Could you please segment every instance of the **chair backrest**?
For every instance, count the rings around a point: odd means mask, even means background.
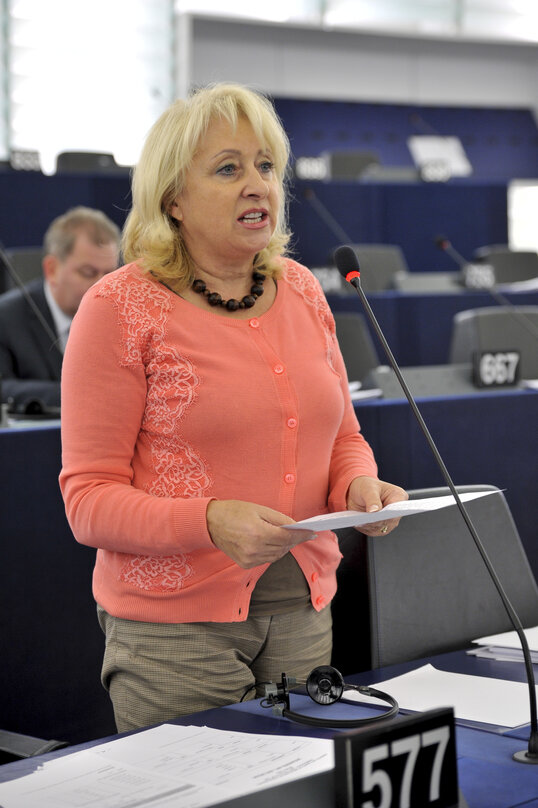
[[[456,505],[446,508],[403,518],[395,531],[385,537],[367,537],[351,528],[337,532],[343,558],[337,572],[338,588],[333,604],[333,664],[344,673],[348,674],[468,647],[474,638],[513,629],[500,597]],[[526,627],[538,625],[538,588],[504,495],[493,485],[467,485],[457,487],[458,492],[477,491],[494,491],[498,492],[464,504],[480,539],[522,624]],[[412,499],[450,494],[448,487],[415,489],[409,492]]]
[[[343,151],[329,151],[322,154],[326,161],[329,177],[333,180],[356,180],[370,168],[380,164],[380,160],[379,156],[376,152],[368,150],[345,150]]]
[[[454,506],[419,515],[404,517],[395,531],[385,538],[366,538],[366,550],[370,613],[372,667],[378,667],[466,647],[477,637],[514,629],[500,597],[458,508]],[[526,627],[538,625],[538,589],[504,495],[493,486],[458,486],[458,492],[473,490],[497,490],[497,493],[466,503],[466,509],[481,541],[522,624]],[[449,488],[415,490],[412,498],[447,495]]]
[[[362,381],[371,370],[380,364],[373,340],[367,327],[365,319],[360,313],[344,312],[335,312],[334,316],[337,336],[347,372],[349,381]]]
[[[495,244],[490,244],[481,246],[473,250],[473,259],[478,260],[486,260],[492,252],[505,252],[510,250],[509,244],[504,243],[499,243]]]
[[[78,172],[105,173],[128,173],[129,169],[128,167],[119,166],[116,162],[114,156],[110,153],[66,151],[57,154],[56,169],[57,173],[74,173]]]
[[[28,735],[10,732],[0,729],[0,765],[22,759],[38,756],[69,745],[66,741],[47,740]]]
[[[475,251],[480,261],[493,267],[496,284],[506,284],[538,278],[538,252],[532,251],[514,251],[499,245]]]
[[[466,310],[458,313],[454,316],[449,354],[449,362],[458,364],[472,362],[473,353],[485,351],[498,352],[516,350],[521,354],[520,369],[521,377],[527,379],[538,379],[538,353],[537,346],[538,324],[538,306],[499,306]]]
[[[44,250],[42,246],[31,247],[9,248],[5,250],[8,259],[21,281],[25,284],[32,280],[43,276],[42,261],[44,254]],[[4,269],[5,275],[5,289],[13,288],[15,284],[8,272]]]
[[[382,291],[393,288],[396,274],[409,273],[409,268],[403,252],[399,245],[387,244],[352,244],[351,247],[356,251],[359,261],[361,277],[361,284],[365,292],[373,292]],[[350,284],[346,284],[347,291],[356,294]]]

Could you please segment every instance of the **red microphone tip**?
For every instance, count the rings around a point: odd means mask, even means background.
[[[442,236],[437,236],[435,240],[435,244],[441,249],[444,250],[448,249],[451,245],[449,240],[446,238]]]

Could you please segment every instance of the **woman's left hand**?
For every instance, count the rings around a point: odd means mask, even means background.
[[[409,499],[406,491],[400,487],[373,477],[362,476],[354,479],[349,486],[347,498],[347,509],[370,513],[375,513],[387,505]],[[360,532],[370,536],[386,535],[398,525],[400,519],[388,519],[383,521],[379,521],[357,527]]]

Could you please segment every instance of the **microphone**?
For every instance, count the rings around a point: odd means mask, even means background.
[[[474,264],[469,262],[454,248],[449,239],[439,234],[434,240],[437,247],[448,254],[459,267],[461,276],[461,284],[467,288],[491,290],[495,282],[493,267],[486,265]],[[497,301],[501,302],[501,295]],[[492,293],[494,297],[496,293]]]
[[[483,289],[488,292],[495,302],[502,306],[509,308],[512,315],[519,323],[524,328],[538,339],[538,330],[530,319],[523,313],[508,299],[491,285],[477,287],[473,287]],[[472,266],[465,259],[452,245],[449,239],[441,235],[437,235],[434,240],[437,247],[447,253],[458,265],[463,273],[466,267]]]
[[[418,423],[427,441],[439,468],[451,492],[499,595],[510,620],[519,638],[522,647],[529,689],[530,711],[530,732],[528,748],[514,753],[513,758],[518,762],[538,764],[538,724],[535,681],[529,646],[520,620],[505,592],[493,566],[457,491],[455,486],[404,378],[366,297],[360,283],[360,269],[357,255],[351,246],[345,245],[337,248],[335,252],[335,263],[340,273],[356,290],[368,317],[380,341]]]
[[[51,341],[51,348],[56,348],[61,354],[61,350],[58,343],[59,338],[51,327],[47,321],[13,266],[10,261],[1,242],[0,243],[0,262],[6,270],[16,285],[20,290],[28,304]]]
[[[449,239],[441,235],[435,236],[434,242],[438,248],[447,253],[458,265],[462,269],[469,264],[465,259],[452,245]]]

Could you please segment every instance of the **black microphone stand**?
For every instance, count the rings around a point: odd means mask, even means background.
[[[303,197],[305,198],[321,219],[331,231],[338,241],[342,240],[348,242],[352,241],[349,237],[327,208],[321,201],[312,188],[306,188],[303,193]]]
[[[496,588],[512,624],[519,638],[522,647],[529,689],[530,711],[530,734],[528,748],[514,753],[513,757],[516,761],[531,764],[538,764],[538,728],[536,690],[533,667],[528,643],[520,620],[505,592],[485,549],[466,510],[415,401],[403,376],[360,284],[360,272],[358,259],[352,247],[346,245],[337,248],[335,252],[335,263],[342,276],[355,288],[371,323],[380,341],[420,427],[448,486],[455,499],[457,505]]]

